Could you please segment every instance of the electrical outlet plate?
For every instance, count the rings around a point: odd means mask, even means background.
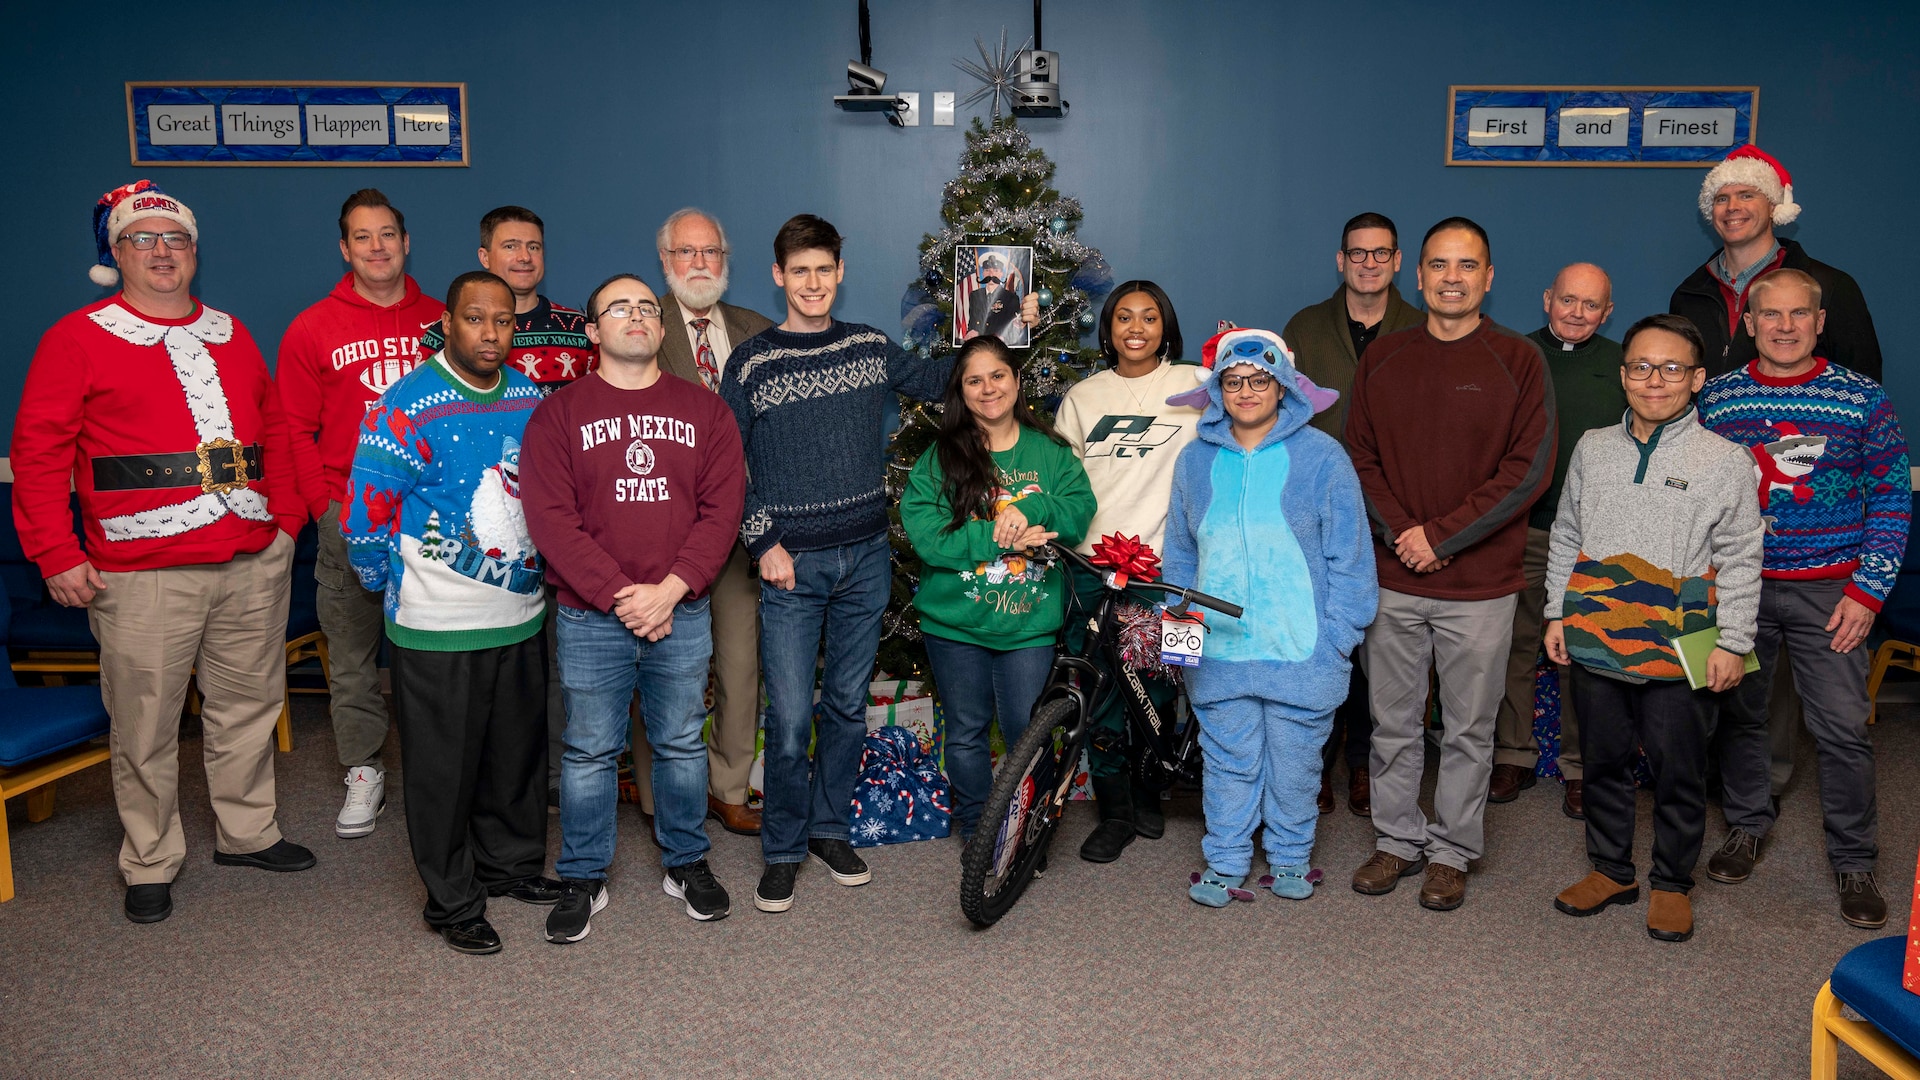
[[[920,94],[916,92],[903,92],[896,95],[907,104],[907,109],[897,114],[903,126],[920,126]]]
[[[937,126],[953,126],[955,122],[955,92],[934,92],[933,97],[933,124]]]

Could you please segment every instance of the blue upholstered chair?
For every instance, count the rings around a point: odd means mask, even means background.
[[[109,734],[109,719],[96,686],[18,687],[10,668],[0,664],[0,903],[14,896],[9,837],[3,803],[17,795],[26,795],[28,821],[43,821],[52,813],[56,780],[109,758],[108,748],[93,741]],[[0,591],[0,631],[7,626],[12,607],[4,589]],[[8,643],[0,637],[0,649]]]
[[[1835,1080],[1838,1044],[1842,1040],[1883,1072],[1899,1080],[1920,1080],[1920,996],[1903,987],[1902,973],[1908,939],[1905,934],[1873,940],[1849,951],[1834,968],[1830,979],[1817,995],[1812,1017],[1812,1080]],[[1840,1012],[1843,1003],[1865,1019],[1860,1021],[1846,1019]]]
[[[1886,636],[1873,655],[1868,680],[1868,691],[1870,703],[1869,724],[1877,721],[1877,707],[1874,703],[1886,673],[1892,666],[1920,672],[1920,526],[1909,530],[1908,546],[1896,584],[1876,621],[1876,630]],[[1914,499],[1915,518],[1920,520],[1920,493]]]
[[[34,672],[52,676],[46,681],[57,684],[65,674],[97,672],[98,646],[90,630],[86,610],[61,607],[47,595],[38,567],[27,559],[18,536],[11,511],[12,483],[0,484],[0,493],[5,496],[6,511],[0,521],[0,587],[11,602],[11,615],[4,631],[12,655],[10,664],[15,671]],[[72,502],[75,535],[81,535],[77,500]]]

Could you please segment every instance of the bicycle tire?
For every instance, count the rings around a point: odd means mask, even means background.
[[[1043,704],[1034,714],[1025,732],[1004,758],[982,810],[981,827],[963,852],[960,897],[962,911],[970,921],[981,928],[992,926],[1017,902],[1031,881],[1058,824],[1065,804],[1052,802],[1064,779],[1069,784],[1083,747],[1085,722],[1072,699],[1060,698]],[[1076,725],[1084,730],[1079,738],[1071,736]]]

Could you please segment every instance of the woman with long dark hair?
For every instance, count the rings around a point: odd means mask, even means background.
[[[1017,362],[999,338],[988,335],[970,339],[959,352],[945,390],[941,426],[935,445],[912,468],[901,503],[901,521],[923,565],[915,606],[946,717],[946,766],[952,786],[952,823],[963,840],[973,834],[992,778],[987,729],[997,715],[1006,745],[1018,741],[1051,667],[1054,641],[1064,617],[1066,583],[1061,569],[1041,553],[1048,540],[1079,543],[1095,510],[1085,471],[1066,441],[1032,410],[1022,393]]]

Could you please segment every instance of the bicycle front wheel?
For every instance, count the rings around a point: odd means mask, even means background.
[[[981,928],[993,925],[1015,904],[1031,881],[1064,810],[1084,740],[1072,738],[1073,730],[1086,727],[1072,699],[1056,699],[1038,708],[1018,743],[1006,753],[982,810],[981,827],[962,854],[961,907],[968,919]]]

